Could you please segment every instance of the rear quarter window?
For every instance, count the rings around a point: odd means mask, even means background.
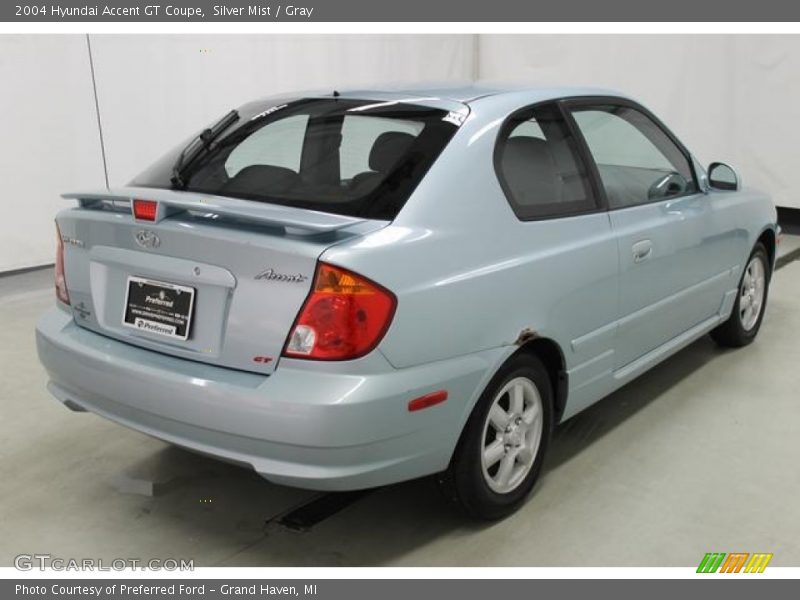
[[[568,216],[592,211],[598,207],[587,171],[577,151],[577,142],[558,107],[552,103],[524,109],[511,116],[504,124],[499,134],[495,152],[495,169],[502,188],[513,211],[520,220],[530,220]]]

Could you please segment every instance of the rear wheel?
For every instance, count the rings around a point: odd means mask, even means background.
[[[766,306],[770,276],[770,269],[767,251],[759,241],[754,248],[745,268],[740,282],[736,300],[731,315],[728,320],[711,332],[712,338],[719,344],[726,347],[741,347],[753,342],[760,328]]]
[[[534,355],[520,355],[511,359],[498,373],[489,384],[476,405],[463,431],[449,468],[438,477],[439,484],[448,499],[469,515],[477,518],[494,519],[504,517],[518,508],[528,495],[540,473],[553,428],[552,391],[550,379],[544,366]]]

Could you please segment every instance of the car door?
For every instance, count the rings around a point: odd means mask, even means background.
[[[615,369],[623,368],[685,332],[711,319],[719,312],[729,277],[721,261],[723,238],[714,236],[714,217],[707,196],[700,191],[690,157],[680,144],[644,109],[626,101],[610,99],[576,101],[569,104],[571,114],[593,161],[607,201],[612,229],[617,241],[620,261],[619,308],[615,355]]]

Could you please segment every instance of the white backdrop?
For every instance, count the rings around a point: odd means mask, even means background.
[[[3,117],[0,129],[0,174],[3,213],[0,219],[0,271],[53,262],[56,236],[52,217],[67,202],[59,198],[60,192],[87,184],[103,184],[103,169],[85,37],[81,36],[0,36],[0,113]]]
[[[110,185],[119,185],[199,127],[237,105],[261,96],[295,90],[409,82],[481,79],[534,84],[593,85],[616,88],[638,98],[663,118],[704,163],[725,159],[737,167],[745,182],[769,190],[778,205],[800,207],[790,175],[798,170],[800,126],[800,36],[491,35],[297,36],[152,36],[90,36]],[[104,185],[103,167],[86,36],[4,36],[0,36],[0,110],[4,116],[0,161],[5,213],[0,221],[0,271],[51,263],[54,249],[53,215],[67,203],[59,198],[59,192]]]
[[[481,78],[511,82],[611,87],[637,98],[660,117],[705,165],[718,160],[729,162],[737,169],[744,183],[769,191],[777,205],[800,208],[800,189],[791,177],[800,171],[800,36],[716,35],[586,35],[496,36],[482,35],[478,41],[479,71]]]

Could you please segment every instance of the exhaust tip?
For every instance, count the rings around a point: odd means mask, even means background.
[[[69,393],[51,380],[47,384],[47,389],[56,399],[73,412],[89,412],[84,407],[69,398]]]
[[[80,405],[70,399],[62,400],[63,405],[69,409],[74,412],[87,412],[87,410]]]

